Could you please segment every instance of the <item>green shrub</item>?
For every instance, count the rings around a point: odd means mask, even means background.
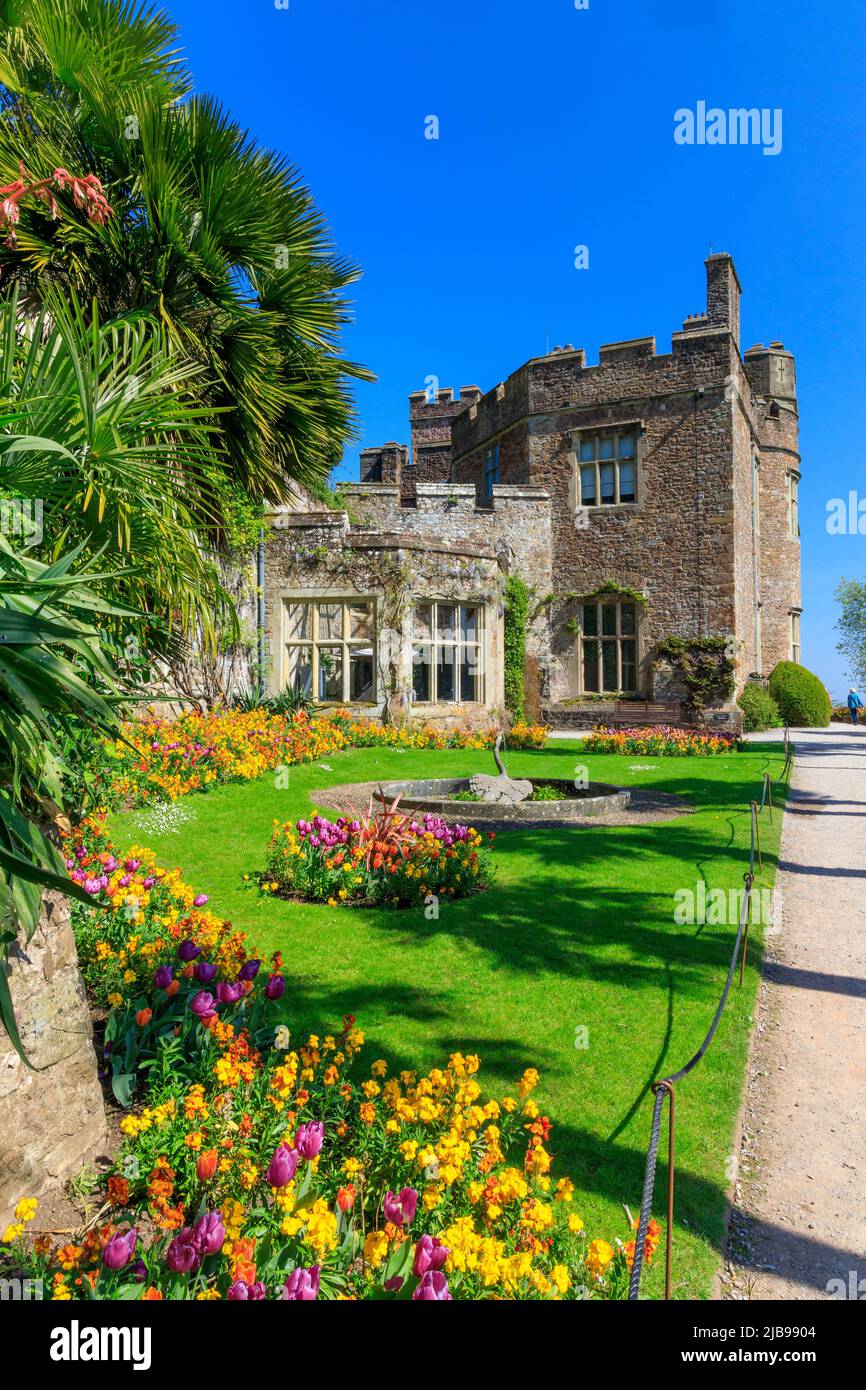
[[[767,689],[757,683],[748,683],[739,696],[737,702],[743,713],[743,726],[744,732],[760,731],[781,726],[783,722],[778,705]]]
[[[831,705],[830,697],[818,677],[799,664],[787,660],[777,663],[769,678],[769,691],[775,700],[784,719],[791,725],[803,727],[825,727],[830,723]]]

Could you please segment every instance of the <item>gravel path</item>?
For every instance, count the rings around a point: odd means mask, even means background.
[[[722,1277],[722,1297],[745,1299],[815,1299],[848,1296],[860,1280],[859,1298],[866,1298],[866,852],[866,729],[833,725],[829,729],[796,731],[793,736],[797,752],[789,808],[785,817],[774,925],[767,930],[765,963],[753,1041],[727,1267]]]

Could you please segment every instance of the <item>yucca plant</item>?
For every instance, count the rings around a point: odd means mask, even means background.
[[[195,395],[202,369],[172,354],[165,330],[144,315],[133,315],[102,325],[95,305],[87,316],[76,297],[49,290],[40,313],[27,317],[16,293],[0,305],[0,494],[41,506],[44,559],[85,541],[90,552],[103,551],[105,569],[114,571],[112,592],[138,609],[152,611],[159,620],[171,620],[178,634],[214,641],[217,627],[232,634],[236,620],[233,607],[203,543],[216,516],[211,496],[223,466],[214,442],[217,424]],[[133,563],[138,572],[119,574]]]
[[[16,551],[5,536],[0,534],[0,788],[0,939],[4,960],[21,932],[28,941],[39,923],[43,888],[52,888],[89,902],[90,898],[69,879],[53,837],[68,827],[65,789],[68,749],[83,729],[107,737],[118,737],[121,705],[125,693],[113,659],[115,648],[95,624],[101,619],[107,623],[136,617],[134,611],[99,597],[99,573],[73,568],[81,557],[81,546],[49,565]],[[24,1055],[13,1012],[6,970],[0,966],[0,1019],[20,1055]]]

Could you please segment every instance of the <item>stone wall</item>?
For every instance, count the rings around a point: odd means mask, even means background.
[[[371,705],[347,706],[360,716],[398,719],[416,715],[428,723],[486,725],[500,716],[503,681],[502,602],[506,575],[499,555],[488,542],[476,542],[443,529],[397,530],[397,522],[415,518],[415,508],[400,508],[397,487],[372,485],[365,495],[381,500],[380,526],[350,526],[345,512],[325,512],[303,516],[283,515],[272,519],[273,529],[266,551],[265,609],[270,661],[269,687],[275,694],[283,685],[284,614],[286,601],[294,598],[366,596],[376,599],[376,699]],[[413,602],[418,597],[460,601],[484,607],[485,700],[471,703],[410,706]],[[358,510],[358,489],[346,489],[353,512]]]
[[[453,420],[452,480],[482,489],[484,451],[498,441],[502,481],[542,485],[551,492],[554,588],[559,596],[589,593],[610,581],[646,595],[639,633],[640,692],[656,698],[653,647],[666,636],[698,637],[730,633],[738,643],[737,682],[741,687],[759,661],[754,638],[756,603],[762,603],[764,670],[788,652],[791,607],[799,604],[799,554],[787,533],[788,473],[798,467],[793,359],[776,344],[771,364],[751,352],[743,364],[739,349],[740,287],[730,256],[712,256],[707,262],[707,313],[691,316],[672,337],[672,351],[658,354],[652,337],[602,346],[598,364],[588,367],[583,349],[561,349],[530,361]],[[582,435],[633,426],[638,436],[638,491],[635,503],[577,509],[578,450]],[[555,700],[578,696],[574,605],[553,605],[548,696]],[[760,501],[753,540],[752,457],[758,457]],[[779,418],[768,410],[783,389],[787,392]]]
[[[493,486],[492,505],[479,507],[474,484],[418,484],[414,506],[407,506],[397,487],[345,486],[342,492],[357,521],[353,535],[366,527],[430,538],[449,545],[491,546],[505,575],[516,572],[526,581],[534,596],[531,611],[553,588],[551,506],[548,488],[525,482],[519,484],[501,483]],[[526,647],[528,660],[541,671],[545,681],[551,658],[548,613],[546,608],[537,612],[528,629]]]
[[[102,1093],[98,1078],[88,1007],[78,965],[67,900],[54,892],[45,894],[42,920],[30,943],[18,942],[6,968],[24,1049],[35,1069],[27,1068],[0,1033],[0,1226],[5,1225],[18,1198],[37,1195],[65,1181],[98,1152],[105,1141],[106,1127]]]

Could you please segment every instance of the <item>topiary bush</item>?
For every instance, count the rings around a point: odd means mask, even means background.
[[[818,677],[801,665],[788,661],[781,661],[774,667],[769,679],[769,692],[776,702],[783,717],[789,724],[804,727],[825,727],[830,723],[831,707],[830,697]]]
[[[767,689],[757,683],[748,683],[738,697],[737,703],[743,713],[743,732],[760,731],[781,726],[783,722],[778,705]]]

